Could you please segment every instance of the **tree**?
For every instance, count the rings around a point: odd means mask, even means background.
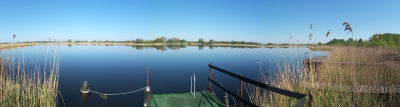
[[[156,38],[154,41],[154,43],[162,43],[161,39],[160,38]]]
[[[334,39],[328,42],[327,44],[330,45],[346,45],[363,46],[373,46],[378,47],[395,48],[400,49],[400,34],[385,33],[383,34],[375,34],[368,39],[370,40],[364,41],[362,39],[356,40],[352,40],[354,39],[350,38],[346,41],[345,41],[342,39]]]
[[[185,41],[187,40],[184,39],[180,40],[181,45],[182,44],[187,42]]]
[[[136,43],[143,43],[145,41],[142,39],[138,39],[140,38],[136,39]]]
[[[344,39],[338,39],[334,38],[334,39],[328,42],[327,45],[339,45],[340,46],[341,45],[345,45],[346,43]]]
[[[212,38],[210,41],[209,39],[209,44],[214,44],[214,40]]]
[[[167,39],[166,37],[159,37],[155,39],[154,42],[155,43],[165,43]]]
[[[272,43],[268,43],[265,45],[275,45]]]
[[[172,39],[169,39],[165,42],[169,43],[173,43]]]
[[[72,42],[72,40],[70,39],[68,39],[67,42]]]
[[[204,43],[204,42],[203,38],[199,38],[198,42],[202,44]]]
[[[172,39],[171,37],[172,43],[179,43],[180,41],[180,39],[178,38],[173,37]]]
[[[161,37],[160,38],[161,42],[164,43],[166,42],[167,38],[163,36]]]

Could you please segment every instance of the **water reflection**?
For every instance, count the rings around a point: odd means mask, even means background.
[[[125,46],[129,46],[136,49],[136,50],[151,49],[155,49],[160,51],[175,50],[179,50],[181,48],[185,48],[188,46],[184,45],[123,45]],[[271,49],[276,47],[263,47],[247,46],[223,46],[207,45],[208,46],[204,45],[197,45],[196,48],[197,46],[199,50],[203,50],[206,47],[210,48],[208,49],[213,49],[218,47],[227,48],[243,48],[241,49],[248,48],[269,48]],[[107,44],[106,46],[108,46]]]
[[[87,102],[88,100],[88,98],[87,98],[90,93],[86,94],[84,93],[80,93],[81,97],[84,102]]]
[[[186,48],[188,45],[120,45],[121,46],[129,46],[136,49],[136,50],[151,49],[155,49],[160,51],[175,50],[179,50],[181,48]],[[203,50],[206,47],[210,48],[208,49],[213,49],[218,47],[227,48],[243,48],[241,49],[248,48],[270,48],[268,49],[277,48],[275,47],[266,47],[248,46],[237,46],[219,45],[195,45],[196,48],[197,46],[199,50]],[[72,45],[79,45],[77,46],[84,45],[101,46],[112,46],[117,45],[118,47],[118,44],[67,44],[68,47],[72,47]],[[279,47],[282,48],[289,48],[287,47]],[[193,45],[189,45],[190,46],[192,46]]]

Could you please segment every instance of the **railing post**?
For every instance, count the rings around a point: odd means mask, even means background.
[[[146,69],[147,73],[147,82],[146,91],[150,91],[149,80],[149,67],[147,65],[147,71]]]
[[[149,68],[147,66],[147,88],[149,85]]]
[[[243,98],[242,96],[243,84],[243,80],[240,80],[240,97]],[[244,102],[240,101],[240,107],[243,107],[243,103]]]
[[[148,66],[146,71],[147,73],[147,82],[146,86],[147,84],[145,92],[144,93],[144,107],[150,107],[151,98],[151,94],[149,84],[149,69]]]
[[[309,89],[309,101],[308,99],[309,103],[309,107],[313,107],[313,97],[311,93],[311,89]]]
[[[212,85],[211,83],[211,79],[212,67],[210,66],[209,69],[209,91],[213,91],[212,90],[211,84]],[[211,61],[209,65],[211,65],[212,65]]]

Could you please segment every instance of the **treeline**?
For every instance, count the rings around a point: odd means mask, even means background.
[[[340,39],[334,39],[325,44],[327,45],[331,45],[344,46],[369,46],[378,47],[391,48],[395,48],[400,49],[400,34],[389,33],[386,33],[382,34],[376,34],[369,38],[369,40],[361,40],[363,39],[356,40],[349,38],[348,40]]]
[[[211,39],[208,41],[203,40],[203,38],[199,38],[199,40],[197,41],[188,41],[184,39],[176,38],[175,37],[171,38],[161,37],[159,37],[153,40],[147,40],[141,39],[139,38],[135,40],[119,41],[111,41],[107,40],[103,41],[98,41],[94,40],[90,41],[74,41],[73,42],[77,42],[96,43],[128,43],[145,44],[149,44],[166,43],[173,44],[190,45],[204,45],[223,44],[238,44],[257,45],[262,45],[261,43],[255,42],[237,41],[216,41],[212,39]],[[67,42],[72,42],[72,41],[70,38]]]

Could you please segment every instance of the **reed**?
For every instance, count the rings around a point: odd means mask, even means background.
[[[313,106],[399,106],[400,98],[398,93],[391,93],[383,94],[363,92],[360,90],[354,89],[351,87],[364,86],[396,86],[400,85],[400,74],[399,70],[400,53],[397,51],[375,48],[349,47],[330,47],[332,48],[325,62],[349,62],[344,64],[334,63],[326,63],[318,65],[317,71],[312,74],[302,62],[277,64],[278,74],[271,76],[267,79],[262,77],[260,81],[273,86],[288,90],[307,94],[309,89],[311,91],[314,101]],[[261,89],[247,85],[247,87],[249,98],[252,102],[260,106],[291,106],[299,101],[298,100]],[[260,76],[266,77],[265,73],[260,73]],[[370,64],[356,64],[358,63],[372,63]],[[311,74],[315,77],[311,78]],[[261,69],[260,72],[264,72]]]
[[[352,27],[349,22],[345,22],[341,24],[344,26],[345,26],[345,27],[344,31],[348,31],[349,34],[351,31],[352,35],[352,38],[354,38],[353,35],[353,31]]]
[[[44,68],[38,67],[39,66],[31,67],[25,65],[25,61],[19,62],[15,62],[8,57],[5,61],[0,61],[0,107],[32,107],[43,106],[41,107],[57,106],[58,78],[59,80],[59,63],[56,57],[54,56],[48,65],[46,63]]]

